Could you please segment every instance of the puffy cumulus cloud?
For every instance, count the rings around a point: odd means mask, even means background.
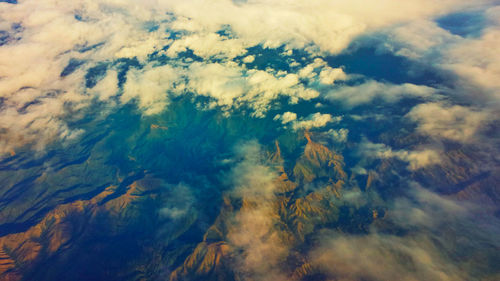
[[[352,107],[370,102],[377,98],[385,101],[386,102],[395,102],[404,97],[430,97],[438,91],[431,87],[407,83],[399,85],[379,82],[372,80],[370,80],[359,85],[353,86],[346,86],[334,89],[325,95],[325,98],[331,100],[340,102],[348,107]]]
[[[206,59],[214,57],[217,58],[226,58],[231,59],[237,56],[241,56],[247,52],[245,44],[239,38],[229,39],[225,38],[215,33],[209,33],[207,34],[195,34],[187,36],[175,41],[171,44],[166,52],[167,55],[175,57],[180,52],[184,52],[189,48],[196,55]]]
[[[309,255],[312,266],[325,273],[328,278],[344,280],[481,280],[495,272],[478,271],[477,266],[481,267],[484,260],[493,260],[500,245],[499,240],[493,233],[498,229],[498,219],[489,217],[480,222],[476,222],[477,209],[473,206],[442,197],[410,182],[407,196],[394,199],[388,206],[380,228],[375,225],[368,234],[348,235],[336,232],[325,232],[317,239],[320,243]],[[383,232],[384,222],[401,228],[400,234]],[[480,225],[489,219],[495,227],[491,229]],[[460,240],[460,245],[455,244]],[[483,260],[478,260],[479,255]]]
[[[409,163],[408,168],[411,170],[416,170],[427,166],[441,163],[442,159],[441,159],[439,150],[429,148],[425,148],[416,150],[409,151],[405,150],[394,150],[390,147],[384,144],[380,143],[373,143],[365,139],[359,144],[358,153],[365,157],[372,158],[379,158],[384,159],[391,158],[395,158]]]
[[[242,61],[245,63],[251,63],[255,60],[255,56],[254,55],[251,55],[244,57]]]
[[[346,80],[349,78],[342,68],[333,68],[327,65],[325,61],[320,58],[316,58],[313,62],[307,65],[299,70],[298,74],[300,78],[306,79],[314,81],[316,80],[325,85],[332,85],[335,81],[339,81]]]
[[[326,66],[327,65],[325,61],[320,58],[316,58],[313,62],[307,65],[301,69],[300,70],[298,73],[298,75],[302,78],[307,78],[311,79],[315,77],[317,74],[315,71],[315,70],[320,69]]]
[[[143,23],[150,20],[155,21],[158,15],[162,14],[161,9],[152,9],[154,1],[146,1],[143,6],[129,1],[81,1],[63,2],[52,0],[37,1],[27,0],[14,5],[1,3],[0,15],[2,29],[6,30],[8,39],[0,48],[0,96],[2,103],[0,110],[0,137],[2,141],[1,154],[14,150],[24,145],[33,143],[40,151],[47,144],[55,140],[64,140],[77,135],[78,129],[69,129],[66,123],[68,109],[74,112],[91,103],[92,99],[84,89],[85,73],[82,69],[92,66],[97,61],[104,61],[120,57],[130,57],[135,56],[143,58],[164,40],[158,33],[144,33]],[[92,93],[103,101],[116,93],[115,73],[111,72]],[[66,67],[73,61],[81,62],[70,71]]]
[[[338,143],[343,143],[347,141],[348,137],[349,130],[345,128],[340,128],[342,129],[334,130],[336,129],[331,129],[326,133],[330,136],[331,136],[334,141]]]
[[[340,68],[336,68],[326,67],[320,72],[319,76],[321,84],[334,84],[335,81],[340,80],[346,80],[347,76],[345,72]]]
[[[466,107],[458,105],[446,105],[443,103],[426,103],[415,106],[406,116],[417,123],[417,131],[421,133],[438,139],[442,138],[460,142],[470,142],[477,138],[482,127],[492,120],[499,117],[484,111],[479,111]]]
[[[179,76],[175,69],[170,66],[166,65],[164,66],[151,68],[143,70],[132,70],[127,73],[127,81],[123,88],[123,93],[120,98],[121,101],[125,103],[134,99],[138,100],[138,107],[144,110],[145,115],[160,113],[168,103],[168,97],[167,90],[174,90],[174,83],[179,77]]]
[[[213,63],[209,64],[199,63],[194,63],[189,66],[189,80],[187,86],[188,89],[200,95],[210,96],[216,100],[218,105],[225,106],[231,106],[237,98],[241,97],[247,92],[248,88],[246,84],[246,80],[243,76],[243,69],[234,64],[223,64]]]
[[[323,114],[318,112],[310,115],[305,118],[301,118],[293,123],[293,128],[297,130],[300,129],[307,129],[324,127],[327,124],[331,122],[340,122],[343,118],[340,116],[333,117],[332,115],[328,114]]]
[[[50,0],[40,1],[31,1],[27,0],[15,5],[8,5],[2,8],[1,16],[4,21],[20,27],[19,39],[0,48],[0,57],[2,62],[1,74],[3,78],[1,86],[2,93],[12,93],[23,87],[30,87],[43,88],[60,81],[59,75],[71,57],[93,60],[106,60],[115,56],[122,57],[138,56],[140,52],[150,54],[152,47],[145,51],[133,51],[133,49],[144,49],[144,45],[158,45],[162,37],[157,33],[149,33],[144,31],[142,21],[146,18],[155,19],[154,11],[150,9],[151,5],[140,6],[131,2],[99,1],[90,3],[80,1],[64,3]],[[97,48],[90,48],[98,44],[102,44]],[[135,14],[130,14],[133,9]],[[150,42],[155,40],[156,44]]]
[[[288,96],[291,102],[295,103],[300,99],[308,100],[319,96],[319,94],[315,89],[306,88],[300,83],[297,74],[283,72],[275,73],[259,70],[248,70],[233,63],[192,63],[189,67],[187,74],[188,81],[187,86],[187,90],[199,95],[207,96],[214,99],[213,106],[220,106],[228,108],[244,105],[254,109],[254,115],[260,117],[268,110],[271,102],[281,96]]]
[[[281,270],[280,265],[288,252],[287,246],[282,243],[274,226],[272,201],[275,197],[276,187],[274,181],[277,177],[277,173],[264,164],[261,158],[262,152],[258,142],[249,142],[238,147],[237,156],[243,160],[234,167],[231,178],[234,185],[232,196],[243,200],[242,206],[235,216],[234,223],[228,234],[229,242],[243,253],[236,257],[236,271],[248,280],[287,280]]]
[[[292,112],[286,112],[282,114],[278,114],[272,119],[277,120],[279,120],[283,123],[281,124],[286,124],[296,120],[297,118],[297,114]]]

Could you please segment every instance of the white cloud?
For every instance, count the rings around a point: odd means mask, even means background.
[[[414,59],[424,59],[426,56],[433,55],[434,48],[438,47],[447,46],[457,41],[460,37],[452,34],[448,31],[441,28],[434,21],[428,20],[418,20],[395,28],[389,31],[389,42],[385,41],[385,47],[386,47],[397,55],[405,56]],[[433,59],[437,59],[434,56]]]
[[[174,41],[165,54],[175,57],[180,52],[186,51],[187,48],[191,49],[195,55],[207,59],[211,57],[227,58],[231,59],[237,56],[243,55],[247,52],[244,43],[239,39],[230,39],[224,38],[217,34],[213,33],[206,34],[194,34]]]
[[[320,73],[319,75],[321,84],[334,84],[335,81],[340,80],[346,80],[347,76],[343,70],[344,69],[338,68],[325,67]]]
[[[477,259],[478,255],[487,259],[496,255],[499,242],[495,235],[496,227],[490,228],[481,225],[497,224],[498,220],[493,217],[479,219],[478,208],[465,203],[451,200],[427,190],[413,183],[408,183],[407,196],[398,198],[389,204],[384,218],[380,218],[381,229],[374,225],[368,233],[356,235],[334,232],[325,232],[315,240],[321,242],[309,255],[312,267],[332,278],[344,280],[403,280],[407,281],[422,280],[468,280],[483,279],[490,274],[476,269],[483,265],[483,259]],[[402,230],[397,235],[383,230],[387,224],[394,225]],[[461,249],[467,249],[468,257],[461,255]],[[460,247],[456,247],[459,240]]]
[[[170,187],[169,194],[168,198],[164,205],[159,211],[160,217],[168,218],[174,220],[179,220],[186,219],[186,217],[192,209],[192,205],[195,200],[190,187],[182,183],[178,184],[178,185]]]
[[[327,65],[325,61],[320,58],[316,58],[313,62],[307,65],[301,69],[298,73],[299,77],[302,78],[306,78],[310,79],[314,78],[317,74],[315,71],[324,67]]]
[[[288,252],[288,248],[281,240],[274,226],[272,202],[275,197],[276,188],[275,181],[277,174],[271,169],[263,164],[260,158],[262,154],[260,146],[255,142],[249,142],[238,147],[237,155],[244,160],[237,164],[232,171],[233,187],[232,196],[245,202],[236,214],[228,235],[229,243],[242,253],[235,257],[237,273],[246,276],[251,280],[286,280],[279,265]]]
[[[84,87],[84,70],[78,69],[68,76],[60,77],[61,73],[72,57],[87,62],[79,67],[84,69],[96,61],[108,61],[118,56],[143,55],[153,49],[154,42],[160,45],[161,39],[159,33],[153,40],[154,34],[145,33],[141,23],[147,20],[153,20],[162,12],[151,9],[151,2],[144,5],[137,5],[131,2],[101,1],[65,1],[46,0],[40,1],[26,0],[14,5],[1,5],[0,14],[2,25],[9,28],[8,32],[16,35],[15,39],[0,47],[0,96],[4,101],[4,106],[0,111],[0,133],[3,144],[0,153],[6,153],[28,144],[34,144],[37,149],[42,150],[44,145],[56,140],[64,140],[71,136],[77,136],[66,126],[66,109],[71,109],[73,113],[90,104],[91,99],[86,94]],[[99,91],[100,98],[104,100],[115,93],[113,71],[101,82],[98,89],[91,91],[95,94]],[[80,14],[83,20],[78,20],[75,16],[75,12]],[[86,48],[94,45],[99,46],[95,48]]]
[[[169,102],[165,95],[174,72],[180,77],[192,79],[187,86],[195,93],[213,98],[213,104],[228,108],[245,104],[252,108],[255,116],[262,116],[269,109],[271,102],[281,96],[289,97],[291,103],[318,97],[320,92],[302,85],[299,78],[317,78],[320,83],[330,85],[349,76],[343,70],[330,68],[320,58],[297,74],[245,69],[230,64],[227,60],[246,54],[246,48],[260,44],[266,47],[286,46],[283,55],[291,55],[291,48],[303,48],[313,54],[323,53],[332,54],[341,52],[359,35],[380,29],[415,21],[423,22],[438,15],[470,6],[470,1],[450,0],[438,3],[430,0],[408,1],[382,0],[371,6],[360,0],[348,2],[320,0],[316,1],[248,1],[236,3],[229,0],[223,0],[208,4],[201,0],[173,1],[148,0],[139,2],[130,0],[62,1],[52,0],[24,0],[15,5],[3,5],[0,10],[1,26],[16,37],[0,47],[0,96],[6,106],[0,111],[2,132],[9,132],[17,126],[17,134],[2,133],[2,139],[17,135],[16,140],[8,140],[8,150],[33,142],[35,138],[27,136],[50,124],[41,121],[58,122],[60,129],[65,127],[65,108],[76,110],[89,105],[91,100],[86,94],[90,92],[104,102],[117,93],[115,71],[112,67],[92,91],[84,88],[84,76],[87,69],[99,62],[111,62],[115,59],[136,57],[150,72],[153,68],[147,60],[148,55],[155,51],[172,56],[172,70],[167,81],[155,81],[152,72],[140,74],[136,69],[128,74],[121,102],[128,102],[135,98],[146,115],[162,111]],[[451,49],[443,65],[493,92],[498,93],[496,60],[497,28],[491,27],[477,40],[471,39]],[[357,89],[347,88],[328,94],[331,99],[345,99],[347,104],[357,104],[371,100],[370,94],[392,101],[391,97],[366,87]],[[186,66],[174,57],[185,48],[191,48],[195,54],[203,58],[215,57],[221,61],[220,66],[204,64]],[[28,113],[17,113],[25,104],[37,100],[50,104],[66,103],[56,111],[46,111],[37,106],[27,107]],[[86,62],[70,75],[59,77],[71,58]],[[428,96],[432,90],[412,85],[402,85],[400,89],[415,95]],[[216,33],[226,27],[232,33],[228,39]],[[57,130],[46,130],[52,134],[50,140],[64,136]],[[470,55],[466,50],[473,50],[478,54],[487,54],[488,60],[478,55]],[[490,9],[487,14],[494,19],[499,9]],[[441,44],[441,42],[421,44],[420,49]],[[475,1],[473,5],[477,7],[490,1]],[[36,122],[20,121],[30,117],[37,118]],[[181,35],[175,40],[167,36],[176,33]],[[368,94],[362,95],[356,90],[367,90]],[[50,92],[65,93],[47,97]],[[151,23],[157,27],[153,32],[149,29]],[[249,62],[253,56],[246,56],[243,61]],[[171,46],[165,51],[161,50],[166,46]],[[182,84],[176,92],[181,93]],[[382,87],[383,92],[391,89]]]
[[[314,113],[305,118],[302,118],[298,120],[293,123],[293,128],[297,130],[300,129],[307,129],[323,127],[327,124],[331,122],[340,122],[343,118],[340,116],[333,117],[331,114]]]
[[[203,63],[192,63],[189,67],[187,74],[188,81],[187,88],[194,93],[214,98],[216,102],[216,105],[228,108],[246,105],[254,110],[254,116],[262,116],[269,108],[271,102],[281,96],[288,96],[293,104],[300,99],[308,100],[316,97],[320,94],[312,89],[306,88],[300,84],[297,75],[286,73],[280,73],[274,74],[266,71],[258,70],[247,70],[233,63],[211,63],[207,64]]]
[[[390,147],[384,144],[380,143],[373,143],[369,141],[365,140],[358,145],[359,152],[363,157],[387,159],[388,158],[395,158],[409,163],[408,169],[415,170],[431,165],[439,164],[442,160],[440,156],[440,152],[434,149],[424,148],[410,151],[404,150],[394,150]]]
[[[255,60],[255,56],[254,55],[251,55],[244,57],[243,60],[244,63],[251,63]]]
[[[194,63],[189,66],[189,80],[187,86],[190,90],[200,95],[209,96],[217,100],[218,105],[227,105],[231,106],[234,103],[235,99],[244,95],[247,89],[245,80],[242,76],[242,69],[233,64],[220,64],[214,63],[210,64]]]
[[[83,132],[78,129],[71,130],[61,119],[63,117],[56,114],[63,111],[65,100],[71,100],[71,94],[61,93],[58,99],[50,98],[41,98],[37,97],[37,102],[27,106],[20,111],[13,106],[9,106],[2,110],[0,120],[0,153],[4,154],[14,152],[18,147],[28,143],[34,143],[34,149],[43,153],[44,146],[57,139],[64,140],[71,140]],[[30,92],[36,92],[35,95],[40,94],[35,91],[28,90],[18,91],[19,95]]]
[[[415,106],[406,116],[418,123],[417,131],[421,133],[432,137],[448,139],[461,142],[468,142],[476,139],[479,131],[490,120],[494,117],[486,112],[478,111],[463,106],[455,105],[451,106],[440,103],[428,103]]]
[[[132,58],[136,57],[141,60],[145,60],[146,56],[158,50],[161,46],[158,39],[159,35],[157,31],[154,33],[150,33],[143,38],[142,40],[138,41],[133,41],[127,45],[123,47],[117,52],[115,53],[115,57],[120,58]]]
[[[447,30],[440,27],[430,19],[424,19],[416,20],[387,31],[390,40],[384,40],[383,46],[379,46],[396,54],[414,59],[418,59],[420,63],[424,63],[448,71],[452,71],[460,77],[459,87],[455,90],[475,101],[481,100],[486,103],[493,101],[497,107],[500,100],[500,80],[495,78],[500,75],[500,55],[496,50],[500,44],[500,8],[497,4],[483,9],[486,25],[477,37],[473,36],[464,37],[452,34]]]
[[[168,91],[173,89],[173,84],[178,77],[178,73],[170,66],[166,65],[166,66],[152,68],[144,70],[132,70],[127,73],[127,81],[124,86],[124,91],[120,98],[123,103],[129,102],[133,99],[138,99],[138,107],[144,110],[144,114],[149,115],[161,112],[169,104]]]
[[[100,81],[91,89],[89,91],[97,96],[101,101],[105,101],[109,100],[110,97],[115,96],[118,92],[118,75],[116,71],[114,70],[111,70],[107,71],[106,76]]]
[[[486,101],[491,100],[496,101],[497,107],[500,100],[500,73],[500,54],[497,50],[500,45],[500,23],[496,27],[492,27],[485,30],[480,38],[476,39],[465,39],[460,43],[445,51],[443,61],[441,65],[444,69],[451,70],[473,85],[469,86],[473,88],[478,86],[486,92]],[[500,16],[500,11],[497,15]]]
[[[320,58],[316,58],[313,62],[300,69],[298,73],[299,77],[305,79],[313,80],[317,78],[321,84],[330,85],[334,84],[335,81],[342,80],[348,80],[348,75],[344,72],[342,68],[335,68],[329,67],[325,61]]]
[[[378,1],[375,5],[368,5],[363,1],[359,0],[349,2],[320,0],[312,2],[299,0],[284,2],[275,0],[267,1],[250,1],[237,4],[229,0],[220,1],[206,5],[201,0],[177,1],[170,0],[168,5],[178,17],[172,26],[178,29],[183,29],[193,32],[207,31],[215,32],[224,24],[230,25],[235,34],[249,45],[261,43],[265,46],[275,47],[286,44],[294,48],[302,48],[312,45],[326,52],[337,53],[343,50],[350,42],[354,38],[362,33],[401,22],[422,18],[429,18],[435,15],[470,5],[467,1],[455,0],[442,1],[438,3],[429,0],[421,1],[407,1],[403,2],[391,0]],[[480,1],[477,5],[488,1]]]
[[[274,117],[274,120],[279,120],[283,123],[281,124],[286,124],[290,122],[295,121],[297,118],[297,114],[292,112],[286,112],[281,115],[279,114]]]
[[[326,133],[331,136],[334,141],[338,143],[343,143],[347,141],[349,130],[344,128],[342,128],[337,130],[331,129]]]
[[[428,97],[436,93],[436,89],[426,86],[412,84],[408,83],[397,85],[385,83],[370,80],[362,84],[355,86],[346,86],[335,89],[329,92],[325,97],[330,100],[338,101],[346,106],[351,107],[367,103],[377,98],[379,98],[387,102],[395,102],[406,96],[423,97]]]
[[[402,238],[394,235],[372,234],[363,236],[341,236],[330,238],[316,252],[312,253],[314,265],[318,266],[322,271],[342,280],[401,280],[405,281],[426,280],[436,281],[467,280],[457,268],[449,261],[443,259],[435,245],[423,235],[419,236]]]

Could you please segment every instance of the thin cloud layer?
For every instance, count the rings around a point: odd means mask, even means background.
[[[236,271],[247,280],[286,280],[286,276],[282,272],[279,265],[284,259],[288,252],[288,246],[282,242],[274,227],[273,208],[273,202],[277,189],[275,185],[276,173],[269,167],[263,164],[261,147],[255,142],[250,142],[241,146],[237,152],[239,156],[244,158],[232,171],[234,188],[232,196],[243,200],[243,206],[235,216],[235,222],[228,235],[229,242],[242,253],[236,259]]]
[[[488,124],[495,117],[487,112],[480,111],[457,105],[449,106],[439,103],[428,103],[415,106],[406,116],[418,123],[417,132],[437,138],[442,138],[460,142],[469,142],[478,138],[478,134],[482,128]]]
[[[406,150],[394,150],[390,147],[384,144],[380,143],[373,143],[369,141],[365,140],[359,144],[358,152],[366,159],[374,158],[377,159],[389,159],[394,158],[398,159],[402,161],[408,162],[408,169],[415,170],[431,165],[439,164],[441,162],[440,151],[435,149],[425,148],[410,151]]]
[[[481,272],[470,271],[470,263],[481,263],[481,261],[470,259],[457,253],[470,245],[481,248],[485,253],[500,246],[498,239],[492,237],[490,230],[482,229],[485,233],[470,231],[469,219],[479,210],[474,206],[454,201],[443,197],[410,183],[410,197],[396,199],[387,211],[386,218],[404,230],[405,235],[395,235],[383,232],[383,225],[375,226],[368,234],[352,236],[335,233],[324,234],[321,240],[322,244],[310,253],[313,265],[327,272],[333,278],[341,278],[347,280],[462,280],[481,279]],[[450,234],[455,239],[461,239],[461,246],[453,245],[447,240]],[[480,239],[488,239],[486,243],[482,244]]]
[[[333,90],[326,95],[326,98],[334,101],[338,101],[348,107],[352,107],[363,104],[369,103],[376,99],[380,99],[389,103],[398,101],[404,97],[429,97],[437,93],[437,90],[431,87],[407,83],[400,85],[396,85],[385,83],[383,83],[371,80],[356,86],[345,86]]]

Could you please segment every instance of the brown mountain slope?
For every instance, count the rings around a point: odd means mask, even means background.
[[[279,145],[276,141],[276,151],[269,155],[266,165],[276,168],[276,178],[272,181],[276,192],[271,199],[254,197],[248,198],[226,197],[221,213],[214,224],[208,230],[203,240],[188,257],[183,264],[172,273],[171,280],[222,280],[228,276],[233,276],[235,280],[245,279],[241,272],[235,272],[233,268],[238,268],[239,263],[247,264],[244,269],[249,270],[248,260],[256,253],[267,259],[267,267],[278,261],[278,268],[290,280],[300,280],[316,272],[300,252],[307,248],[306,240],[308,235],[316,229],[337,221],[339,217],[339,210],[336,203],[341,196],[347,175],[344,170],[343,158],[331,151],[326,147],[313,141],[306,131],[305,136],[308,141],[301,156],[297,160],[293,171],[296,181],[291,181],[284,169]],[[319,181],[313,190],[308,185],[321,178],[325,178],[327,182]],[[249,239],[254,242],[241,242],[241,239]],[[257,275],[251,278],[265,278]],[[242,218],[250,223],[242,223]],[[241,229],[246,226],[252,229]],[[287,250],[282,252],[284,246]],[[245,276],[252,273],[246,272]]]
[[[144,189],[136,181],[127,187],[126,193],[107,201],[108,196],[113,195],[117,190],[117,186],[110,186],[90,200],[79,200],[71,203],[60,205],[46,215],[41,222],[23,232],[0,237],[0,276],[9,280],[20,280],[23,272],[28,271],[37,261],[45,259],[58,252],[63,251],[67,248],[74,246],[75,240],[85,232],[90,230],[84,227],[104,214],[114,216],[112,229],[117,232],[133,214],[124,211],[135,201],[141,200]]]

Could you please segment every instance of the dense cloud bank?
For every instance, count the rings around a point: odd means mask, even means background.
[[[392,102],[409,95],[434,100],[441,94],[474,101],[477,108],[467,109],[480,114],[466,125],[472,133],[485,123],[485,115],[497,118],[499,87],[497,82],[499,59],[495,50],[498,45],[498,10],[493,1],[446,1],[438,3],[431,1],[383,1],[373,5],[359,2],[319,1],[310,2],[294,1],[256,1],[234,2],[226,0],[213,2],[197,1],[149,1],[138,3],[131,1],[102,1],[61,3],[57,1],[21,1],[17,4],[2,3],[1,18],[2,41],[0,49],[1,71],[0,87],[2,100],[1,114],[2,154],[9,153],[28,143],[40,150],[51,141],[76,138],[81,132],[76,128],[69,128],[66,122],[85,107],[97,102],[106,102],[110,107],[133,101],[146,114],[156,114],[168,106],[169,96],[192,93],[210,98],[209,108],[219,107],[223,110],[243,105],[253,108],[254,116],[263,116],[272,102],[280,96],[288,97],[290,103],[321,97],[339,102],[348,107],[364,104],[376,99]],[[461,78],[455,85],[395,85],[373,80],[336,85],[338,80],[360,80],[357,76],[329,66],[319,58],[306,66],[292,54],[292,49],[304,49],[310,57],[342,53],[359,36],[366,37],[372,36],[387,37],[377,49],[414,59],[445,71],[451,71]],[[455,35],[432,20],[445,15],[469,10],[480,11],[479,16],[484,17],[484,25],[476,37]],[[260,70],[250,67],[256,58],[247,50],[255,45],[269,48],[284,47],[283,60],[288,66],[286,71],[270,67]],[[423,105],[410,116],[424,123],[420,128],[426,133],[432,133],[432,129],[424,129],[426,121],[418,116],[424,109]],[[468,139],[469,133],[444,132],[441,136],[457,139]],[[437,105],[440,109],[453,111],[451,118],[458,118],[457,107]],[[151,60],[152,55],[169,63],[161,66]],[[192,53],[191,57],[185,56],[187,50]]]

